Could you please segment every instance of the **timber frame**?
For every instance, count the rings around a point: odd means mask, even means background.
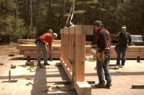
[[[85,48],[86,34],[92,33],[94,32],[87,32],[89,31],[93,31],[93,30],[92,26],[86,25],[79,25],[68,28],[65,28],[61,29],[61,59],[60,57],[61,63],[64,69],[72,83],[72,88],[73,88],[77,91],[78,95],[91,95],[91,87],[85,80]]]

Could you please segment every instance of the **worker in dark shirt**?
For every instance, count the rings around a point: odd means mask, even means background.
[[[110,54],[110,45],[111,43],[110,38],[110,34],[103,26],[102,22],[98,20],[94,22],[94,32],[96,32],[96,38],[95,36],[97,48],[96,58],[97,62],[97,71],[99,83],[94,86],[98,88],[103,88],[108,87],[108,89],[111,85],[111,76],[109,70]],[[105,78],[107,82],[105,85]]]
[[[118,41],[118,43],[117,43],[115,48],[117,55],[117,61],[116,65],[117,63],[117,68],[121,68],[125,65],[126,59],[126,51],[127,47],[129,47],[131,43],[131,37],[129,33],[127,32],[126,31],[126,27],[124,24],[121,28],[121,29],[120,33],[119,31],[116,37]],[[121,57],[120,59],[121,55],[122,53],[122,59]],[[120,60],[121,58],[121,63],[120,65]]]
[[[44,65],[49,65],[51,64],[47,63],[47,59],[48,57],[47,56],[49,52],[51,55],[52,51],[51,53],[52,49],[52,45],[53,39],[57,38],[57,34],[56,33],[52,33],[50,28],[47,33],[44,34],[39,37],[37,43],[36,41],[37,49],[37,57],[38,65],[41,69],[43,67],[40,61],[41,61],[41,55],[40,57],[41,53],[40,55],[41,49],[43,51],[44,63]]]

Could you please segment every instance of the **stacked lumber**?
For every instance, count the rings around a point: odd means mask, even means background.
[[[19,49],[19,53],[23,55],[25,59],[28,55],[29,56],[32,58],[36,58],[37,56],[36,48],[37,50],[37,48],[34,42],[34,39],[20,39],[19,38],[18,43],[17,49]],[[53,43],[53,51],[52,58],[56,59],[60,58],[61,48],[61,40],[54,40]],[[90,53],[92,52],[90,52],[92,48],[91,45],[86,45],[86,54],[87,56],[92,54]],[[41,53],[41,57],[43,57],[42,51]],[[48,56],[49,58],[49,55]]]
[[[130,59],[134,59],[138,57],[138,56],[143,59],[144,59],[144,46],[131,46],[127,49],[126,54],[126,58]],[[112,46],[111,49],[111,57],[112,59],[116,58],[116,53],[114,49],[114,46]]]
[[[36,50],[37,48],[34,42],[34,39],[20,39],[19,38],[18,43],[17,49],[19,49],[20,54],[24,55],[25,59],[28,55],[29,56],[32,58],[37,58],[37,54]],[[60,52],[61,48],[60,44],[60,40],[54,40],[53,43],[53,51],[52,58],[56,58],[56,59],[60,57]],[[43,57],[42,51],[41,53],[41,57]],[[48,56],[49,58],[49,55]]]
[[[18,43],[17,49],[19,49],[19,53],[23,55],[24,55],[25,59],[27,56],[31,56],[31,58],[35,58],[37,57],[36,52],[36,45],[34,43],[34,39],[20,39],[19,38]],[[134,59],[138,57],[139,55],[140,57],[140,58],[144,59],[144,46],[131,46],[127,49],[126,58],[130,59]],[[58,59],[60,57],[61,49],[61,44],[60,46],[61,41],[59,40],[54,40],[53,43],[53,53],[52,57],[56,59]],[[90,56],[92,55],[91,48],[92,50],[92,46],[90,45],[86,45],[86,56]],[[112,46],[111,49],[111,58],[114,59],[116,58],[116,53],[114,49],[114,46]],[[41,57],[43,57],[42,51],[41,53]]]

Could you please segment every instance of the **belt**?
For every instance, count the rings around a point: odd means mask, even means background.
[[[105,48],[104,52],[110,52],[110,47],[106,47],[108,48]],[[98,48],[95,50],[98,51],[100,49]]]

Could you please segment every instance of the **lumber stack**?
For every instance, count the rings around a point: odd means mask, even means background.
[[[19,53],[23,55],[25,59],[28,55],[29,56],[32,58],[36,58],[37,56],[36,52],[36,48],[37,48],[34,42],[34,39],[18,39],[18,44],[17,49],[19,49]],[[53,51],[52,58],[57,59],[61,58],[60,57],[61,49],[61,40],[54,40],[53,43]],[[86,54],[87,56],[91,55],[91,52],[90,52],[92,48],[91,45],[86,45]],[[41,53],[41,57],[43,57],[42,51]]]
[[[36,54],[36,45],[34,43],[34,39],[20,39],[19,38],[18,43],[17,49],[19,49],[19,53],[23,55],[25,59],[27,56],[31,56],[31,58],[35,58],[37,57]],[[131,59],[136,59],[138,56],[142,59],[144,59],[144,46],[130,46],[127,50],[126,54],[126,58]],[[60,46],[61,40],[54,40],[53,45],[53,56],[51,56],[55,59],[56,59],[60,58],[61,48],[61,44]],[[92,47],[91,45],[87,45],[85,46],[86,48],[86,56],[91,56],[92,54],[92,50],[91,52]],[[116,57],[116,53],[114,49],[114,46],[112,46],[111,49],[111,59],[115,59]],[[41,53],[41,57],[43,57],[42,51]]]
[[[34,39],[20,39],[19,38],[18,43],[17,49],[19,49],[20,54],[24,55],[25,59],[28,55],[29,56],[32,58],[36,58],[37,56],[36,48],[37,50],[37,48],[34,42]],[[60,40],[54,40],[53,43],[53,51],[52,58],[56,58],[56,59],[60,57],[60,51],[61,49]],[[41,53],[41,57],[43,57],[42,51]]]
[[[127,49],[126,54],[126,58],[129,59],[136,59],[138,56],[142,59],[144,59],[144,46],[131,46]],[[114,49],[114,46],[112,46],[111,49],[111,58],[114,59],[116,58],[116,53]]]

